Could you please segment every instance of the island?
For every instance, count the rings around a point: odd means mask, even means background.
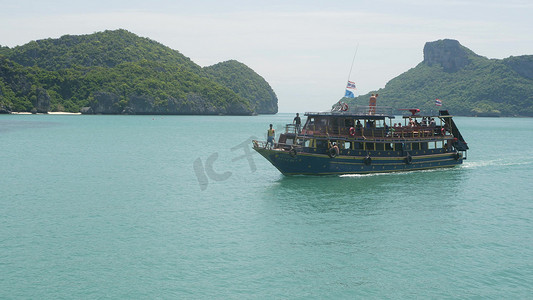
[[[514,116],[533,117],[533,55],[525,55],[500,59],[491,59],[478,55],[451,38],[426,43],[423,50],[424,59],[418,65],[389,81],[383,88],[355,98],[342,98],[349,106],[360,105],[368,105],[371,94],[378,94],[378,105],[387,106],[397,109],[419,108],[427,112],[436,111],[441,107],[434,106],[438,98],[443,107],[455,115],[470,116],[510,117]]]
[[[54,112],[80,112],[84,114],[168,114],[234,115],[275,114],[278,110],[278,99],[268,82],[245,64],[232,60],[205,67],[201,67],[179,52],[150,39],[138,36],[124,29],[103,31],[87,35],[65,35],[60,38],[32,41],[24,45],[11,48],[0,46],[0,113],[21,112],[43,113]]]

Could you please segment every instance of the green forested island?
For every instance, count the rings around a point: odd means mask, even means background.
[[[378,105],[389,106],[396,109],[407,108],[420,108],[426,112],[435,111],[440,108],[435,106],[435,99],[440,99],[443,104],[442,108],[447,109],[455,115],[472,116],[533,116],[533,55],[511,57],[504,59],[489,59],[476,54],[455,40],[447,39],[426,43],[424,50],[424,60],[415,67],[389,81],[384,88],[353,99],[342,99],[352,105],[368,105],[369,98],[371,93],[378,93]]]
[[[11,48],[0,46],[0,112],[36,112],[43,113],[56,111],[75,112],[94,114],[218,114],[247,115],[255,113],[272,114],[278,112],[277,97],[269,84],[259,75],[242,63],[235,61],[228,61],[202,68],[180,53],[150,39],[140,37],[125,30],[114,30],[85,35],[67,35],[57,39],[46,39]]]

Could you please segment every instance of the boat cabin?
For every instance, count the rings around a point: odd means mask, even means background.
[[[286,150],[295,149],[302,152],[322,154],[332,153],[330,149],[335,146],[337,155],[361,155],[365,153],[372,156],[401,156],[408,152],[414,155],[432,154],[448,152],[455,150],[466,151],[468,147],[460,135],[450,115],[443,111],[437,116],[425,115],[417,115],[418,112],[403,116],[397,123],[395,116],[390,113],[380,112],[374,110],[373,114],[352,112],[306,112],[307,120],[301,129],[292,124],[288,124],[284,133],[280,135],[277,147]]]

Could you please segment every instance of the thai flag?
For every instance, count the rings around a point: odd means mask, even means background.
[[[350,98],[355,98],[355,96],[353,92],[347,89],[346,88],[345,96],[343,97]]]
[[[348,81],[347,85],[347,89],[356,89],[356,87],[355,82],[349,81]]]
[[[436,99],[435,101],[435,105],[438,106],[442,106],[442,101],[440,99]]]

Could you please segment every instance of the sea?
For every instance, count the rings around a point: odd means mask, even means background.
[[[478,118],[456,117],[455,121],[470,148],[463,165],[448,169],[366,175],[316,176],[285,176],[252,149],[251,139],[265,140],[268,127],[271,122],[278,133],[295,117],[291,112],[273,115],[241,116],[19,115],[0,115],[0,299],[407,299],[531,299],[533,295],[533,118]]]

